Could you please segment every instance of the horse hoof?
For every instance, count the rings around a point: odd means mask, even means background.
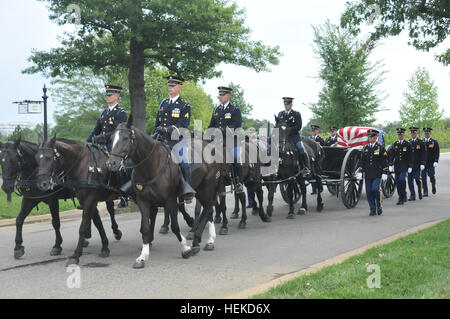
[[[222,227],[219,231],[219,235],[227,235],[228,233],[228,228],[226,228]]]
[[[268,216],[270,216],[271,218],[273,211],[273,206],[271,205],[267,207],[267,212]]]
[[[108,249],[104,249],[104,251],[103,249],[99,255],[99,257],[104,258],[106,258],[110,256],[110,250]]]
[[[189,231],[186,237],[186,240],[193,240],[194,238],[194,233],[190,231],[190,233]]]
[[[266,215],[263,215],[261,218],[262,221],[266,223],[272,222],[271,221],[271,220],[270,216]]]
[[[216,224],[220,224],[222,221],[221,217],[220,216],[216,216],[214,219],[214,223]]]
[[[323,210],[324,206],[323,204],[319,204],[317,207],[317,211],[320,212]]]
[[[200,246],[196,246],[192,247],[191,251],[191,255],[193,256],[198,254],[200,251]]]
[[[24,247],[19,248],[21,249],[15,250],[14,251],[14,258],[17,259],[21,259],[19,258],[23,257],[24,253],[25,253],[24,251]]]
[[[285,218],[290,219],[295,219],[295,214],[293,213],[289,213],[287,217]]]
[[[192,250],[190,249],[182,252],[182,257],[183,259],[187,259],[191,256]]]
[[[143,269],[145,266],[145,261],[136,261],[133,265],[133,269]]]
[[[259,210],[257,209],[253,209],[252,212],[253,217],[254,216],[258,216],[259,214]]]
[[[113,234],[115,235],[115,239],[119,241],[122,237],[122,232],[119,230],[118,230]]]
[[[230,219],[238,219],[239,218],[239,214],[235,212],[233,212],[230,217]]]
[[[57,256],[61,255],[62,249],[61,247],[53,247],[50,253],[51,256]]]
[[[66,263],[66,267],[68,267],[72,265],[78,265],[79,261],[79,259],[77,258],[69,258],[67,262]]]
[[[297,215],[306,215],[306,210],[304,208],[300,208],[297,213]]]
[[[82,247],[85,248],[89,246],[89,241],[85,239],[82,244]]]
[[[242,222],[242,220],[239,224],[238,229],[245,229],[246,227],[246,222]]]
[[[167,226],[163,226],[165,225],[161,226],[159,233],[162,234],[167,234],[169,231],[169,227]]]
[[[213,251],[215,249],[214,244],[215,243],[207,243],[204,248],[204,251]]]

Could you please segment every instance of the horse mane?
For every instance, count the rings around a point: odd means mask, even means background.
[[[84,142],[73,140],[62,138],[58,138],[55,140],[66,144],[73,145],[77,145],[81,146],[84,145]]]

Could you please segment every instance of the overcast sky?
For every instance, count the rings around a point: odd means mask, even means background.
[[[246,7],[247,25],[252,31],[252,40],[261,40],[267,45],[273,46],[278,45],[283,55],[278,66],[271,66],[271,72],[257,73],[249,69],[227,65],[220,65],[219,69],[223,70],[223,78],[208,80],[202,87],[217,101],[217,87],[232,82],[241,85],[245,92],[245,99],[254,106],[252,117],[259,119],[268,119],[273,121],[273,114],[283,109],[282,96],[294,96],[294,109],[300,111],[305,123],[312,117],[311,111],[302,103],[315,103],[322,85],[317,79],[319,63],[312,50],[313,37],[312,26],[322,24],[329,18],[333,23],[339,23],[339,18],[345,7],[345,0],[317,0],[313,1],[293,0],[237,0],[241,7]],[[63,28],[50,21],[45,3],[34,0],[2,0],[2,10],[0,10],[0,37],[2,41],[2,49],[0,53],[1,76],[0,81],[0,98],[2,110],[0,123],[23,121],[30,122],[42,122],[42,115],[19,115],[16,105],[11,102],[28,99],[41,100],[43,83],[49,84],[50,80],[38,75],[25,75],[20,72],[31,64],[27,61],[32,49],[47,50],[59,46],[58,36],[65,30],[70,30],[71,26]],[[378,124],[399,119],[398,111],[403,98],[403,93],[407,87],[407,81],[418,67],[426,67],[438,87],[440,108],[445,110],[445,115],[450,117],[450,69],[435,61],[432,55],[450,46],[450,38],[438,48],[429,53],[421,52],[407,45],[408,37],[404,35],[386,39],[373,51],[372,61],[383,59],[385,65],[384,69],[389,72],[379,88],[389,95],[384,101],[382,107],[388,110],[376,114]],[[53,123],[54,102],[49,98],[49,122]],[[51,97],[51,88],[48,93]]]

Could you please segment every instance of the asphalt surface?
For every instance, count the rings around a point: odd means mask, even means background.
[[[63,256],[51,257],[49,253],[54,241],[54,233],[50,223],[24,225],[24,237],[25,255],[21,260],[15,260],[13,254],[15,227],[0,228],[0,298],[220,298],[266,282],[286,274],[306,268],[316,263],[387,237],[423,223],[450,217],[450,183],[446,178],[450,173],[450,154],[444,154],[437,169],[438,183],[438,193],[420,201],[410,202],[402,206],[396,206],[397,195],[383,201],[384,213],[380,216],[370,217],[367,201],[364,194],[356,208],[349,210],[345,208],[342,202],[325,191],[324,196],[325,209],[320,213],[315,212],[315,197],[308,195],[309,212],[304,216],[298,216],[293,220],[286,219],[288,208],[277,192],[273,218],[271,223],[262,223],[258,216],[252,216],[249,210],[248,228],[244,230],[237,229],[238,220],[230,220],[228,236],[217,236],[214,252],[203,251],[187,260],[181,258],[181,247],[173,234],[162,235],[157,232],[163,221],[163,215],[158,215],[155,238],[146,267],[139,270],[132,269],[133,262],[140,254],[142,243],[139,231],[140,225],[139,213],[118,214],[117,220],[124,235],[120,241],[115,240],[110,229],[109,217],[102,218],[110,243],[111,257],[103,259],[97,256],[101,247],[98,234],[93,226],[91,244],[85,250],[80,262],[80,288],[68,288],[67,281],[72,274],[65,267],[66,257],[72,254],[78,236],[79,220],[63,221],[61,229],[63,238]],[[183,233],[187,234],[188,228],[180,216],[179,220]],[[234,206],[228,198],[229,214]],[[202,248],[208,238],[206,232],[203,237]]]

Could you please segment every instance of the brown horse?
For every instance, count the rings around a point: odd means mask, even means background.
[[[91,234],[90,225],[92,220],[99,231],[102,243],[102,248],[99,256],[103,258],[109,257],[110,252],[108,247],[109,243],[101,220],[97,208],[98,202],[105,201],[112,201],[119,198],[120,192],[118,189],[118,180],[116,172],[112,173],[107,170],[106,163],[108,157],[105,153],[97,148],[85,143],[81,142],[64,139],[56,139],[56,135],[49,141],[44,142],[40,141],[40,146],[36,154],[35,158],[38,164],[37,184],[40,190],[45,191],[50,191],[56,184],[64,185],[75,190],[75,194],[83,206],[82,220],[79,231],[79,241],[74,253],[68,260],[67,265],[78,264],[83,251],[83,244],[86,238],[90,238]],[[112,227],[116,239],[120,240],[122,234],[117,225],[114,219],[112,219]]]
[[[191,164],[192,174],[191,186],[195,189],[197,198],[203,208],[198,222],[193,225],[194,238],[191,249],[187,244],[186,238],[181,234],[177,219],[178,209],[178,198],[181,192],[179,174],[181,174],[178,164],[172,160],[171,150],[164,144],[156,140],[149,135],[132,126],[132,117],[130,116],[127,123],[120,123],[113,135],[113,143],[111,155],[107,163],[110,170],[116,170],[126,158],[130,158],[135,163],[132,178],[133,185],[136,191],[136,198],[141,214],[141,229],[143,244],[141,255],[137,258],[133,266],[135,268],[143,268],[150,253],[150,244],[153,239],[157,208],[163,206],[170,217],[171,230],[176,236],[182,247],[182,257],[187,258],[199,252],[202,233],[208,222],[211,233],[216,234],[212,231],[215,226],[209,222],[212,218],[213,207],[217,181],[218,164],[214,163],[208,164],[202,159],[202,163]],[[203,150],[204,144],[199,147]],[[197,148],[192,147],[193,151]]]

